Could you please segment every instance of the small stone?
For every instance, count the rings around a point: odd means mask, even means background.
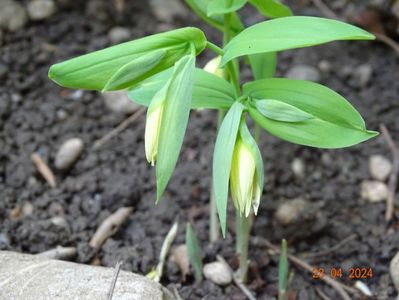
[[[65,218],[64,218],[60,216],[55,216],[57,217],[53,217],[50,219],[51,223],[58,227],[63,228],[68,231],[69,231],[69,225]]]
[[[291,169],[296,177],[299,178],[303,178],[305,175],[305,165],[303,160],[299,158],[295,158],[292,162],[291,165]]]
[[[224,264],[220,262],[213,262],[204,265],[203,270],[204,276],[211,281],[218,285],[228,285],[232,280],[232,275],[228,267]]]
[[[56,111],[56,119],[61,122],[66,120],[68,118],[68,114],[64,109],[60,109]]]
[[[108,36],[112,44],[117,44],[128,40],[131,38],[131,34],[129,29],[124,27],[114,27],[109,31]]]
[[[15,220],[19,218],[21,214],[22,210],[20,206],[17,206],[11,210],[9,214],[9,218],[12,220]]]
[[[390,274],[393,282],[398,292],[399,290],[399,253],[398,251],[392,260],[391,259],[390,266]]]
[[[32,214],[34,210],[34,207],[31,202],[26,202],[22,207],[22,215],[24,216],[28,216]]]
[[[386,184],[378,181],[377,181],[366,180],[361,183],[361,197],[372,202],[378,202],[382,201],[386,199],[388,195],[388,188]]]
[[[72,138],[63,143],[57,153],[55,160],[55,165],[57,169],[65,171],[72,167],[83,151],[84,145],[82,140],[78,138]]]
[[[352,75],[353,81],[354,86],[359,88],[364,87],[368,84],[371,78],[373,70],[372,69],[371,65],[365,64],[361,64],[363,65],[360,65],[354,70]]]
[[[27,8],[30,19],[35,21],[39,20],[43,20],[48,18],[54,14],[56,10],[56,6],[53,0],[34,0],[29,2]]]
[[[183,18],[187,16],[187,10],[185,6],[178,0],[150,0],[150,5],[154,14],[160,22],[161,21],[168,23],[171,23],[175,17],[179,17]]]
[[[287,225],[299,219],[302,212],[303,212],[307,205],[306,201],[301,198],[299,198],[283,203],[277,210],[276,215],[275,215],[278,221],[283,225]]]
[[[116,113],[119,113],[130,114],[137,110],[139,106],[139,105],[135,103],[131,100],[128,97],[126,92],[121,91],[117,91],[115,92],[108,92],[103,94],[104,101],[106,106],[112,111]]]
[[[392,171],[392,164],[388,159],[381,155],[374,155],[369,158],[369,170],[372,177],[377,180],[384,181],[386,180]]]
[[[320,72],[315,68],[311,66],[305,65],[297,65],[290,68],[286,74],[286,77],[289,78],[303,80],[307,80],[316,82],[320,81]]]
[[[0,250],[2,250],[9,249],[10,247],[10,243],[11,243],[9,235],[6,233],[0,233]]]
[[[325,73],[329,73],[331,72],[332,66],[330,62],[326,60],[322,60],[318,63],[318,67],[321,72]]]
[[[6,29],[10,31],[15,31],[22,28],[26,24],[27,20],[27,15],[25,10],[23,6],[19,3],[15,1],[11,0],[0,0],[0,29]]]

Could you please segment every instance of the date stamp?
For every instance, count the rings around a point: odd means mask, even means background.
[[[321,279],[325,276],[329,276],[334,279],[341,278],[346,278],[351,280],[366,279],[370,279],[372,278],[374,273],[372,268],[368,267],[354,267],[350,268],[347,270],[343,270],[343,268],[339,267],[333,267],[330,269],[328,269],[316,267],[317,268],[313,268],[312,273],[312,279],[316,280],[320,280]]]

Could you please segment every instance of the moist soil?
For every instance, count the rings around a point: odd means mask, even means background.
[[[149,273],[156,264],[163,240],[174,221],[178,220],[180,225],[175,245],[184,243],[186,221],[192,222],[202,246],[205,263],[215,261],[217,253],[223,255],[233,267],[238,267],[234,251],[234,212],[230,202],[227,238],[211,245],[208,241],[208,212],[212,154],[215,140],[216,112],[206,110],[192,112],[182,151],[173,177],[161,202],[155,206],[154,171],[145,160],[143,139],[145,116],[96,151],[91,148],[93,142],[106,134],[125,119],[127,115],[111,113],[98,93],[67,90],[56,85],[47,78],[48,67],[53,63],[110,45],[108,31],[115,26],[124,26],[130,29],[134,38],[176,27],[191,25],[200,26],[211,40],[218,42],[218,33],[203,24],[192,14],[168,24],[158,21],[146,1],[127,1],[124,12],[118,12],[109,1],[71,1],[61,1],[59,11],[46,21],[31,22],[23,29],[13,33],[5,31],[0,52],[0,157],[0,249],[32,253],[39,253],[59,245],[76,247],[78,252],[75,262],[113,267],[119,259],[123,261],[123,269],[143,274]],[[389,273],[389,262],[398,250],[399,240],[398,226],[399,210],[395,210],[393,221],[388,223],[384,220],[385,202],[373,203],[360,199],[360,183],[369,178],[368,159],[373,153],[392,158],[389,149],[381,136],[351,148],[336,150],[321,150],[287,143],[262,132],[260,148],[265,162],[265,189],[251,235],[250,257],[251,263],[248,285],[258,300],[276,298],[278,286],[278,257],[262,246],[259,240],[267,239],[277,245],[286,237],[291,252],[328,273],[334,267],[344,270],[341,282],[352,285],[356,282],[348,277],[351,267],[372,268],[373,278],[361,280],[371,289],[376,299],[393,299],[395,292]],[[389,48],[376,42],[339,42],[326,45],[281,53],[278,75],[283,75],[292,65],[303,64],[318,67],[321,61],[327,61],[332,69],[321,73],[321,82],[342,94],[360,111],[370,129],[377,130],[381,122],[387,126],[395,140],[399,142],[399,80],[398,56]],[[183,282],[178,266],[168,261],[161,282],[172,290],[176,288],[183,299],[246,299],[235,285],[220,287],[208,280],[196,284],[192,274]],[[340,299],[335,290],[302,269],[290,264],[290,299],[319,299],[317,288],[333,299]],[[134,206],[134,211],[119,231],[96,252],[88,244],[99,223],[121,206]],[[79,137],[85,142],[85,148],[78,162],[67,172],[59,172],[53,167],[56,153],[62,143],[70,137]],[[280,205],[297,197],[305,199],[309,206],[305,216],[293,225],[283,226],[276,221],[275,212]],[[37,171],[30,158],[32,152],[38,152],[54,171],[58,184],[56,188],[50,188]],[[350,73],[361,64],[368,64],[373,70],[371,82],[359,88]],[[295,158],[303,160],[305,167],[303,177],[295,176],[290,165]],[[314,7],[294,7],[297,14],[319,14]],[[244,11],[245,23],[250,24],[261,20],[251,11]],[[209,53],[198,58],[200,66],[210,57]],[[65,222],[53,222],[56,216],[62,217]],[[352,235],[348,241],[336,248],[337,244]]]

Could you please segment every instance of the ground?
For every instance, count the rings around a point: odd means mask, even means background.
[[[78,247],[77,262],[114,266],[119,259],[124,261],[123,269],[144,274],[148,273],[156,263],[164,237],[175,219],[180,223],[176,244],[184,243],[185,223],[192,220],[205,254],[204,262],[214,261],[216,254],[221,254],[235,267],[237,263],[234,254],[234,234],[233,211],[231,206],[227,238],[211,246],[208,241],[208,212],[212,154],[215,140],[216,114],[212,111],[192,111],[182,153],[172,179],[160,204],[155,206],[154,171],[145,160],[143,139],[145,115],[99,150],[92,150],[93,142],[107,133],[124,119],[127,115],[111,113],[98,93],[90,92],[81,93],[61,88],[47,78],[48,68],[52,63],[110,45],[108,30],[117,25],[130,28],[133,38],[184,25],[198,25],[205,30],[209,39],[217,38],[218,34],[190,14],[169,24],[158,22],[145,1],[131,1],[122,13],[118,13],[108,1],[89,1],[90,5],[61,1],[59,11],[47,20],[28,23],[24,29],[13,32],[3,32],[3,44],[0,49],[0,80],[0,248],[30,253],[38,253],[60,245]],[[278,258],[256,243],[256,238],[265,238],[278,245],[282,238],[287,238],[290,251],[328,272],[332,267],[340,267],[347,273],[340,281],[350,285],[355,282],[347,277],[350,267],[372,267],[374,276],[364,281],[378,299],[393,299],[395,293],[388,269],[389,262],[398,250],[399,240],[398,225],[399,211],[395,210],[394,221],[388,223],[384,220],[385,202],[371,203],[360,198],[360,182],[370,178],[367,159],[374,153],[391,158],[389,149],[381,136],[354,147],[338,150],[321,150],[290,144],[262,132],[260,146],[265,164],[265,189],[251,235],[254,240],[250,248],[251,270],[248,285],[258,299],[271,299],[276,296]],[[320,82],[341,93],[360,111],[369,129],[377,130],[382,122],[387,126],[395,140],[399,142],[398,57],[391,49],[377,42],[340,42],[316,47],[280,53],[278,75],[283,75],[294,65],[302,64],[319,68],[321,60],[329,63],[331,71],[320,71]],[[233,285],[222,288],[207,280],[197,285],[191,276],[183,283],[177,267],[169,261],[161,283],[171,288],[175,285],[183,299],[245,299],[241,292]],[[52,167],[57,150],[64,141],[72,137],[81,137],[85,145],[82,156],[69,172],[55,172],[58,186],[51,189],[32,164],[30,156],[36,150]],[[122,228],[104,244],[97,254],[88,243],[98,225],[117,208],[130,205],[134,207],[134,211]],[[332,299],[338,299],[337,293],[323,282],[312,279],[310,274],[291,265],[290,290],[296,293],[296,299],[318,299],[316,288],[320,289]],[[290,226],[283,226],[276,221],[275,212],[281,204],[299,197],[305,199],[309,206],[307,214],[300,222]],[[370,82],[359,86],[353,74],[357,67],[365,64],[373,70]],[[342,246],[326,255],[311,257],[306,256],[329,249],[352,234],[356,235]],[[302,159],[305,167],[303,177],[295,176],[291,168],[293,159]],[[320,14],[316,9],[295,7],[296,13]],[[257,19],[250,12],[244,12],[246,23],[254,23]],[[50,219],[61,215],[67,222],[54,224]],[[23,213],[15,218],[12,213],[19,206]],[[200,57],[199,64],[203,64],[209,53]]]

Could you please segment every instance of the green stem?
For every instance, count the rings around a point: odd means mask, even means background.
[[[246,217],[242,215],[236,210],[236,251],[239,256],[239,263],[238,278],[244,283],[247,279],[247,275],[249,263],[248,256],[249,240],[250,232],[252,224],[252,216]]]
[[[207,45],[206,47],[217,54],[221,56],[225,55],[224,54],[224,53],[223,49],[218,46],[215,44],[209,41],[207,41]]]

